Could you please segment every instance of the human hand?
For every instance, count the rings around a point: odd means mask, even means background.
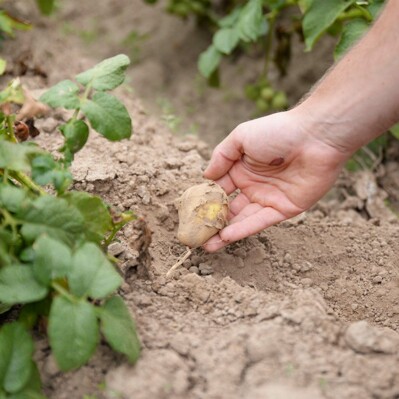
[[[295,216],[311,207],[328,191],[335,181],[344,163],[351,154],[336,147],[331,143],[324,142],[306,121],[306,116],[294,110],[278,113],[241,124],[223,141],[215,148],[209,165],[204,173],[204,177],[216,181],[229,195],[239,189],[239,194],[230,202],[229,225],[204,244],[204,249],[212,253],[230,243],[257,233],[270,226]]]

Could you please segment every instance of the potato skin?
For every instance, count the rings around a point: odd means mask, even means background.
[[[177,204],[179,219],[179,226],[177,236],[181,243],[191,248],[196,248],[201,246],[227,224],[228,204],[228,197],[222,188],[211,181],[188,188],[179,199]]]

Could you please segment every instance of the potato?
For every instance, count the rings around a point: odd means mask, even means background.
[[[222,188],[215,183],[208,182],[194,186],[186,190],[177,202],[178,213],[179,217],[179,226],[177,236],[179,241],[190,248],[196,248],[202,245],[220,230],[227,225],[228,203],[228,197]]]

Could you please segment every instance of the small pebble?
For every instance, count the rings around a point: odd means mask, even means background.
[[[183,267],[185,267],[187,269],[191,269],[189,268],[193,265],[192,264],[190,260],[186,260],[185,262],[184,260]]]
[[[212,266],[205,263],[201,263],[199,266],[199,271],[201,275],[209,275],[213,273],[213,269]]]
[[[194,273],[198,275],[200,272],[199,273],[199,268],[196,266],[192,266],[189,268],[189,272]]]
[[[51,117],[47,117],[43,123],[42,122],[41,128],[44,132],[48,133],[52,133],[57,127],[59,123],[58,122],[58,121]]]
[[[379,275],[378,275],[374,277],[373,280],[373,284],[380,284],[382,281],[383,280],[381,276]]]
[[[301,282],[305,287],[309,287],[313,285],[313,280],[309,278],[303,278],[301,281]]]
[[[245,249],[241,248],[238,248],[233,251],[234,256],[244,259],[246,257],[246,253]]]
[[[194,266],[198,266],[201,262],[201,257],[197,255],[193,255],[190,260],[192,265]]]
[[[108,250],[109,254],[115,257],[116,257],[122,254],[125,250],[124,246],[121,243],[117,242],[113,242],[108,246]]]
[[[292,269],[297,272],[301,271],[302,269],[301,265],[297,263],[295,263],[291,265]]]
[[[311,270],[313,267],[313,266],[310,262],[306,261],[304,261],[301,266],[301,271],[304,272]]]
[[[184,141],[180,143],[177,146],[178,149],[183,152],[188,152],[196,148],[196,143],[194,142]]]
[[[292,258],[290,254],[288,253],[286,254],[285,254],[284,258],[284,262],[290,264],[291,264],[292,260]]]

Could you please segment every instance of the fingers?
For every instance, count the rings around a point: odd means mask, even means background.
[[[246,195],[242,193],[240,193],[230,202],[229,207],[229,209],[231,217],[228,219],[232,219],[232,218],[240,213],[242,209],[250,203],[250,201]]]
[[[225,192],[229,195],[234,192],[237,188],[233,181],[228,173],[224,175],[224,176],[217,180],[216,181],[217,184],[222,187]]]
[[[240,213],[232,219],[230,224],[209,240],[202,247],[209,252],[214,252],[227,245],[235,241],[248,237],[284,220],[288,218],[283,214],[271,207],[262,208],[259,204],[249,204],[248,206],[244,207]]]
[[[230,224],[219,233],[222,240],[226,242],[233,242],[255,234],[265,229],[286,219],[286,217],[281,213],[273,208],[269,207],[260,209],[253,208],[248,210],[246,209],[252,205],[251,203],[248,207],[244,208],[242,212],[234,218],[232,220]],[[248,213],[247,217],[244,213]],[[255,211],[252,214],[251,211]]]
[[[228,242],[224,242],[221,238],[219,234],[216,234],[216,235],[212,237],[204,244],[203,243],[203,248],[208,252],[213,253],[211,252],[215,252],[220,249],[229,244]]]
[[[212,157],[208,166],[204,173],[204,177],[213,180],[217,180],[223,177],[231,168],[235,162],[241,158],[242,154],[242,145],[240,129],[237,128],[224,140],[216,147],[212,155]]]

